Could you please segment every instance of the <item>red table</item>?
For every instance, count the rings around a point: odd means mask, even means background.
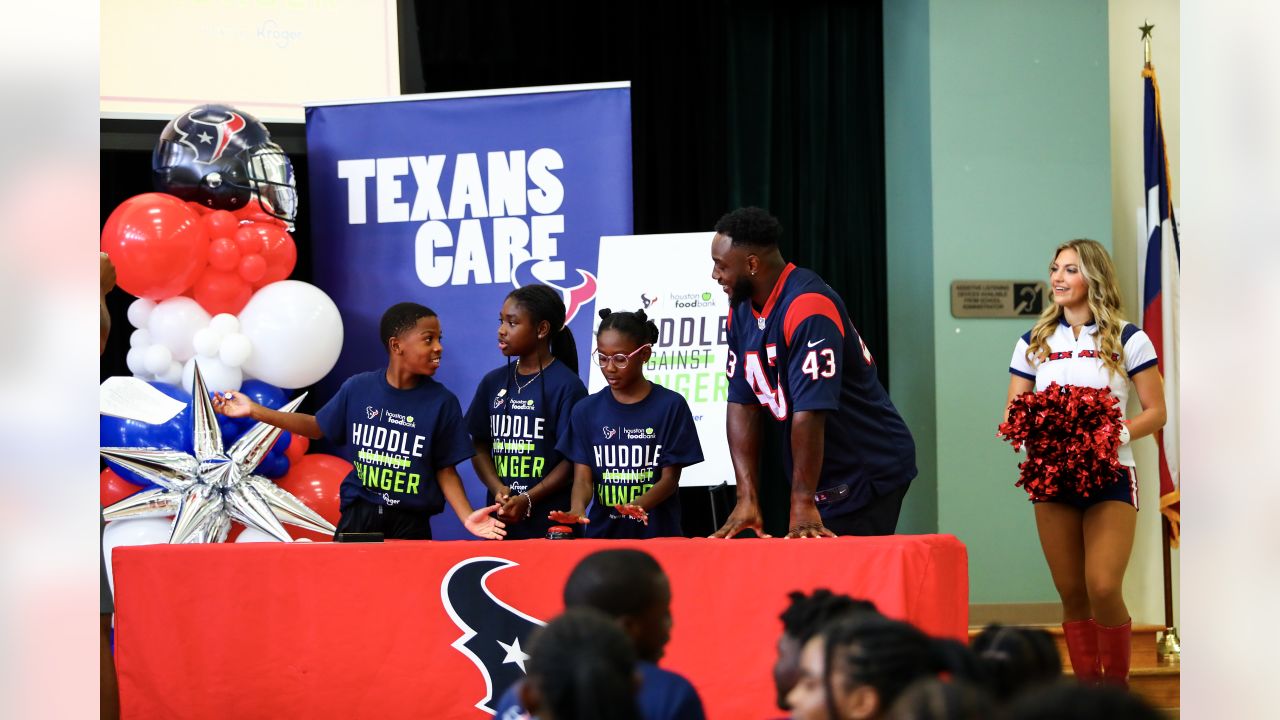
[[[547,622],[562,609],[560,591],[570,569],[585,555],[602,548],[639,547],[653,554],[669,574],[673,590],[674,633],[662,665],[687,677],[698,688],[710,718],[776,718],[771,670],[788,591],[826,588],[873,600],[885,614],[909,620],[931,634],[966,640],[968,603],[967,558],[964,546],[952,536],[930,535],[818,540],[748,540],[666,539],[646,541],[392,542],[381,544],[238,544],[128,547],[115,550],[117,661],[124,718],[485,718],[486,675],[454,643],[464,635],[443,598],[468,587],[478,593],[483,572],[489,594],[521,615]],[[488,602],[457,601],[455,613],[470,617]],[[449,594],[442,591],[443,580],[456,568]]]

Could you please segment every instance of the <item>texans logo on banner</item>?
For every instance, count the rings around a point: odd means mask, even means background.
[[[530,260],[516,267],[513,271],[513,285],[518,288],[528,285],[544,284],[560,292],[566,307],[566,324],[572,322],[583,305],[595,298],[597,290],[597,281],[595,275],[581,268],[575,269],[581,279],[580,283],[572,287],[564,287],[552,279],[541,277],[539,271],[545,269],[549,271],[564,264],[546,260]]]
[[[451,644],[472,661],[483,676],[487,693],[475,703],[475,707],[491,714],[495,713],[496,702],[509,687],[525,676],[529,636],[533,630],[546,623],[521,612],[495,597],[486,585],[487,578],[494,573],[518,564],[509,560],[492,557],[479,557],[462,561],[449,570],[442,583],[441,594],[446,611],[464,635]]]
[[[222,111],[202,106],[176,119],[174,129],[181,137],[179,142],[192,150],[195,155],[195,162],[205,164],[216,162],[221,157],[234,135],[244,129],[247,124],[244,118],[236,112]]]

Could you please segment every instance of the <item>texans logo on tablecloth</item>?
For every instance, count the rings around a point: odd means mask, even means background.
[[[490,714],[495,714],[496,701],[513,683],[525,677],[528,641],[533,629],[546,624],[513,608],[495,597],[486,586],[487,577],[497,571],[518,565],[510,560],[492,557],[477,557],[462,561],[449,570],[441,584],[441,596],[446,612],[464,634],[451,645],[471,660],[484,677],[486,690],[485,696],[475,703],[475,707]]]
[[[557,265],[563,267],[563,261],[544,260],[535,258],[521,264],[513,269],[512,284],[516,287],[538,284],[544,284],[560,292],[564,300],[566,308],[566,324],[572,321],[580,309],[595,297],[597,292],[597,280],[593,274],[580,268],[576,270],[582,280],[579,284],[572,287],[565,287],[544,278]],[[563,277],[563,268],[559,274]]]
[[[235,134],[244,129],[247,124],[243,116],[233,111],[223,111],[202,106],[193,110],[175,120],[174,129],[180,136],[179,142],[192,150],[195,154],[195,162],[205,164],[216,162],[220,158]]]

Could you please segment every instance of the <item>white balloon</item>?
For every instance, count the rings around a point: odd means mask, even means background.
[[[208,392],[223,392],[239,390],[243,380],[243,373],[239,367],[228,367],[216,358],[201,357],[189,359],[181,371],[181,386],[189,392],[194,392],[194,371],[197,361]]]
[[[133,347],[128,352],[126,358],[126,363],[131,373],[136,376],[148,376],[152,375],[147,370],[145,363],[145,351],[143,348]]]
[[[208,327],[211,317],[193,298],[179,296],[164,300],[156,306],[149,316],[148,325],[154,342],[162,344],[168,347],[178,362],[185,362],[195,355],[193,337],[198,330]]]
[[[216,330],[224,335],[240,331],[240,321],[236,316],[228,313],[221,313],[212,317],[209,327]]]
[[[240,367],[252,355],[252,345],[248,337],[237,332],[226,335],[222,341],[219,352],[219,357],[223,364],[229,367]]]
[[[127,312],[127,318],[131,325],[136,328],[142,328],[146,327],[151,313],[156,306],[155,302],[151,300],[143,298],[139,298],[129,305]]]
[[[145,349],[143,357],[143,364],[147,371],[155,375],[160,375],[169,369],[170,365],[174,360],[169,348],[161,344],[153,344]]]
[[[220,347],[223,341],[223,334],[212,327],[206,327],[195,332],[192,338],[192,342],[195,353],[199,356],[213,358],[218,356]]]
[[[335,304],[323,291],[310,284],[293,280],[286,280],[264,286],[256,292],[239,315],[242,333],[250,340],[253,352],[242,366],[246,374],[285,389],[295,389],[308,386],[323,378],[335,366],[342,347],[343,335],[342,319]]]
[[[141,328],[134,331],[130,336],[130,348],[144,349],[153,344],[149,330],[145,328]]]
[[[112,551],[118,547],[158,544],[167,543],[170,536],[172,520],[168,518],[152,518],[121,519],[107,523],[103,531],[101,543],[109,582],[114,589],[113,580]]]
[[[282,542],[270,534],[253,527],[246,527],[236,539],[234,543],[278,542]]]
[[[179,386],[182,380],[183,374],[183,365],[175,360],[171,363],[166,371],[157,375],[155,379],[162,382],[175,386]]]

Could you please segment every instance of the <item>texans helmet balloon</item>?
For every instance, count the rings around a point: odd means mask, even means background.
[[[198,106],[178,116],[166,125],[154,150],[152,160],[153,180],[157,190],[217,210],[240,211],[257,201],[265,213],[291,224],[297,212],[297,198],[293,168],[285,152],[272,141],[268,128],[252,115],[226,105],[208,104]]]

